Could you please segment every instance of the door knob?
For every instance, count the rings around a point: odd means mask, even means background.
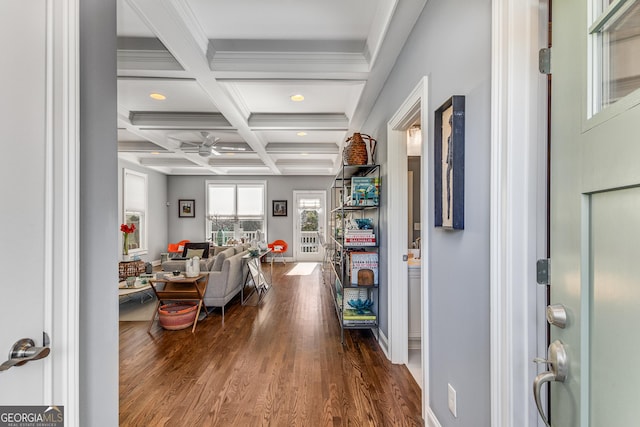
[[[50,351],[48,337],[45,332],[44,347],[36,347],[34,340],[27,338],[21,339],[14,344],[9,353],[9,359],[0,365],[0,371],[4,371],[15,366],[21,366],[27,363],[27,362],[44,358],[49,355]]]
[[[548,418],[545,416],[540,397],[541,389],[543,384],[552,381],[564,382],[568,372],[568,362],[565,348],[561,341],[557,340],[550,344],[548,351],[548,359],[533,359],[537,363],[545,363],[549,365],[550,369],[536,376],[533,384],[534,398],[539,413],[543,421],[547,427],[551,427]]]

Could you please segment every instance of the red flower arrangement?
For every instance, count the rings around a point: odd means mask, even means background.
[[[123,233],[123,253],[124,255],[128,255],[129,247],[129,234],[134,233],[136,229],[136,228],[135,224],[121,224],[120,229]]]
[[[135,224],[121,224],[120,229],[123,233],[128,234],[135,232],[136,229]]]

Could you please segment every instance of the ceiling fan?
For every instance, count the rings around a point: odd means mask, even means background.
[[[204,139],[200,142],[197,142],[184,140],[173,136],[168,137],[180,142],[182,144],[188,144],[194,146],[194,150],[184,150],[182,146],[183,151],[190,152],[195,152],[196,148],[198,154],[203,157],[208,157],[212,155],[219,156],[222,154],[213,148],[220,140],[220,138],[213,135],[210,132],[202,131],[200,133]]]

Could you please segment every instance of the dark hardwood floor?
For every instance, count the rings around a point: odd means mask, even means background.
[[[319,264],[309,275],[287,275],[296,264],[274,265],[274,285],[259,307],[241,306],[238,297],[228,304],[223,328],[219,308],[199,324],[194,334],[190,328],[177,331],[162,330],[157,324],[147,333],[148,322],[120,322],[120,426],[421,426],[421,391],[405,366],[393,365],[387,360],[370,331],[345,331],[345,344],[340,344],[340,332],[329,290],[322,282]]]

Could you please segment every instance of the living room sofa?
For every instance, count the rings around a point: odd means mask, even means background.
[[[225,305],[241,291],[246,275],[248,269],[242,257],[247,254],[249,245],[236,245],[238,246],[227,247],[223,250],[219,251],[215,256],[200,261],[200,269],[201,273],[209,272],[209,279],[204,299],[205,306],[209,308],[214,307],[221,307],[222,311],[222,321],[224,324],[224,311]],[[185,260],[169,260],[162,263],[162,267],[163,271],[185,270]]]
[[[204,299],[205,306],[208,308],[213,307],[221,307],[222,311],[222,322],[224,325],[224,315],[225,305],[241,291],[246,275],[248,269],[242,257],[248,253],[248,251],[245,246],[239,245],[224,250],[216,255],[214,263],[209,273],[209,280]]]

